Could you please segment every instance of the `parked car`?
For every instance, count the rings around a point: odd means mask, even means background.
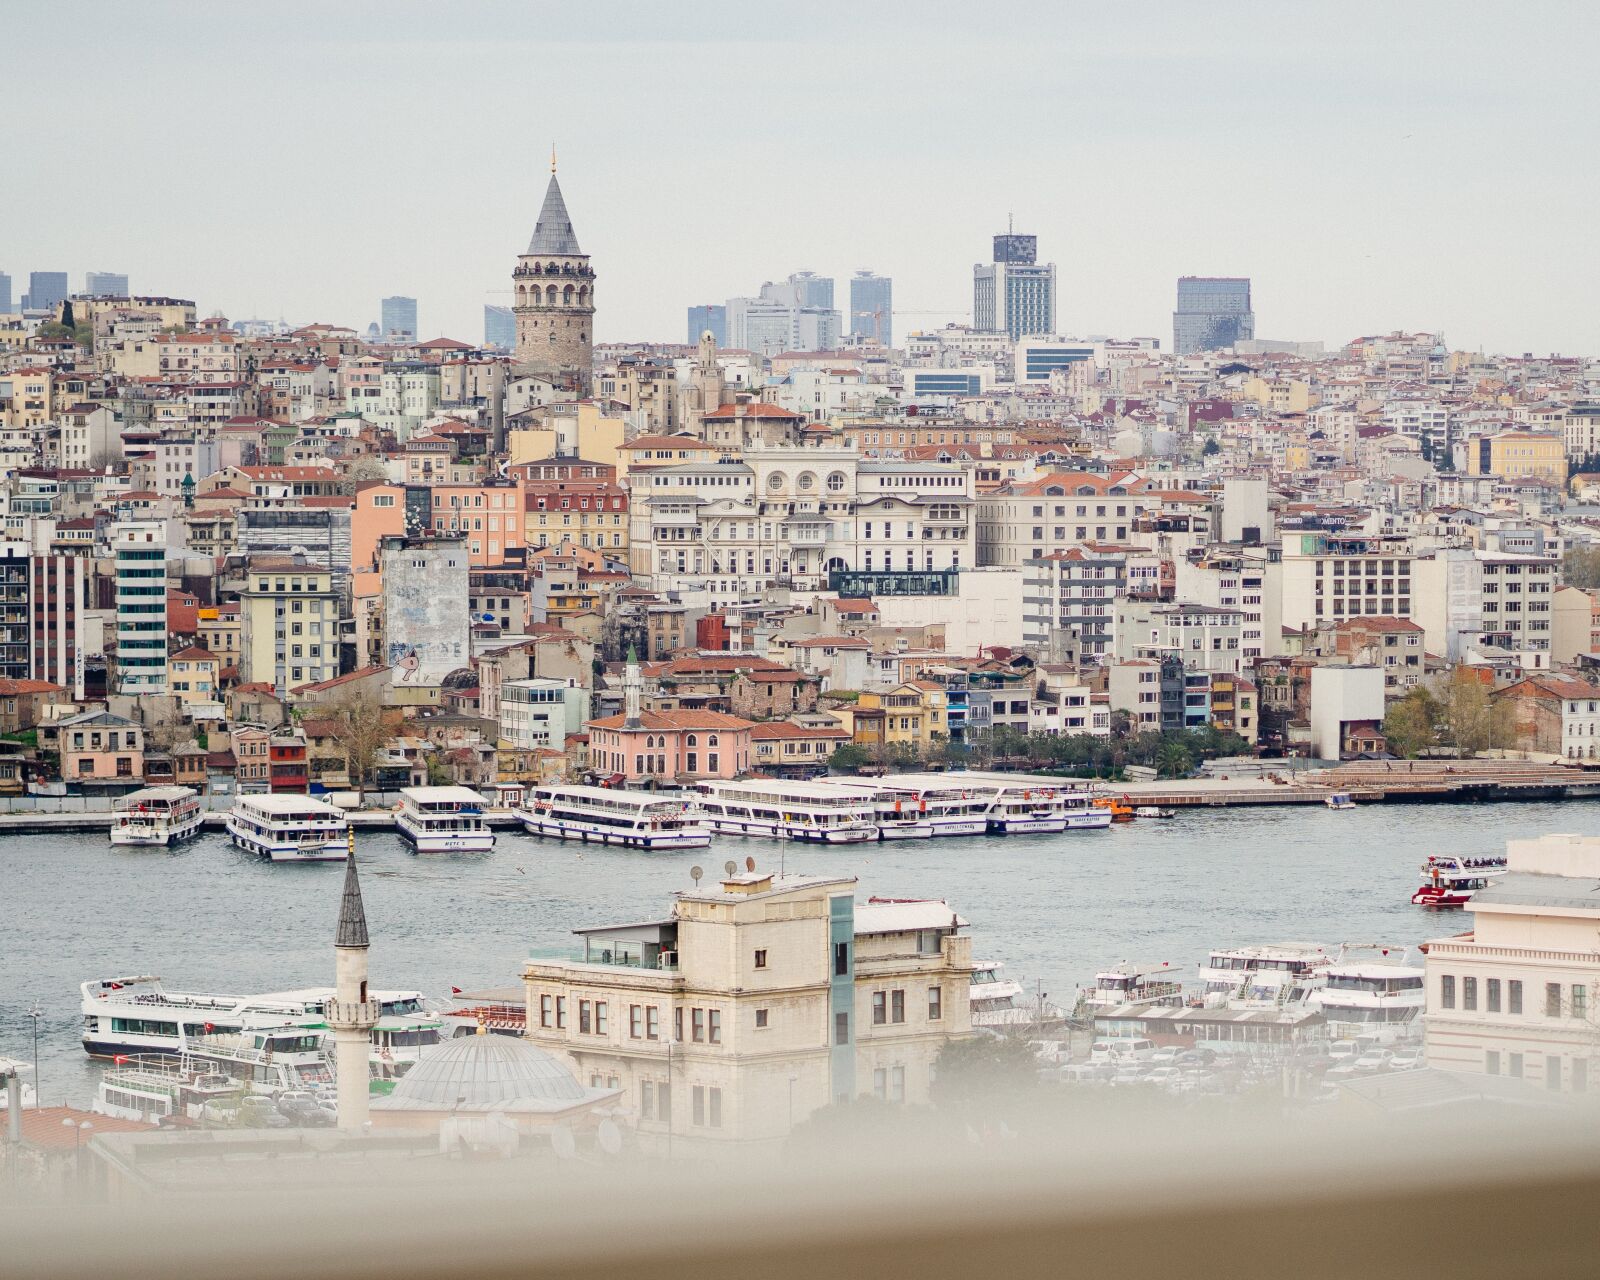
[[[241,1099],[237,1109],[238,1121],[241,1126],[249,1128],[285,1128],[291,1125],[291,1120],[280,1112],[272,1099],[261,1095],[250,1095]]]
[[[1420,1068],[1426,1064],[1421,1049],[1408,1048],[1395,1051],[1389,1065],[1392,1071],[1405,1070]]]
[[[1393,1052],[1386,1049],[1373,1049],[1357,1059],[1354,1064],[1354,1069],[1358,1072],[1372,1072],[1388,1070],[1394,1058]]]
[[[1164,1087],[1171,1087],[1177,1085],[1183,1076],[1178,1066],[1170,1065],[1155,1066],[1146,1074],[1145,1078],[1149,1083]]]
[[[1149,1063],[1154,1066],[1173,1066],[1177,1064],[1182,1051],[1175,1046],[1164,1046],[1155,1050],[1148,1059]]]

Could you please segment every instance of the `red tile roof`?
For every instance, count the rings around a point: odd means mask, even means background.
[[[640,724],[630,729],[625,715],[614,715],[586,722],[589,729],[609,729],[635,731],[678,731],[711,730],[739,731],[753,729],[753,722],[729,714],[706,710],[682,710],[669,712],[646,711],[641,713]]]

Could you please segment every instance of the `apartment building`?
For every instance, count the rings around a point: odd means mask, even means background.
[[[1548,666],[1554,635],[1554,600],[1560,561],[1553,555],[1448,547],[1414,562],[1414,618],[1426,628],[1428,648],[1458,662],[1472,649],[1481,646],[1525,656],[1524,667]]]
[[[280,698],[294,687],[330,679],[339,674],[339,600],[330,571],[325,567],[291,559],[261,558],[250,561],[244,589],[240,593],[241,623],[240,682],[270,684]]]
[[[1428,943],[1426,966],[1427,1010],[1425,1018],[1427,1064],[1443,1069],[1520,1078],[1551,1091],[1586,1092],[1593,1061],[1600,1053],[1600,1028],[1594,1003],[1600,976],[1600,901],[1600,837],[1561,834],[1508,842],[1508,873],[1474,895],[1468,905],[1472,929]]]
[[[976,554],[979,565],[1021,565],[1069,545],[1088,541],[1125,542],[1143,506],[1136,494],[1144,483],[1131,479],[1079,473],[1054,473],[1035,480],[1014,482],[977,498]]]
[[[159,694],[167,692],[167,641],[165,568],[166,530],[165,522],[139,520],[119,523],[112,533],[115,579],[117,691],[126,694]]]
[[[945,1043],[970,1034],[969,987],[972,962],[965,921],[941,901],[856,904],[853,877],[803,876],[750,871],[677,892],[666,916],[652,921],[579,929],[583,955],[573,960],[530,959],[524,970],[528,1038],[566,1061],[580,1081],[600,1079],[630,1100],[639,1134],[649,1143],[751,1143],[781,1139],[797,1123],[830,1102],[869,1094],[891,1102],[927,1103],[934,1061]]]
[[[1282,539],[1281,582],[1281,626],[1292,629],[1313,627],[1325,620],[1339,621],[1349,617],[1372,615],[1410,619],[1414,615],[1413,568],[1416,559],[1405,539],[1362,534],[1315,532],[1287,532]]]
[[[1243,669],[1242,648],[1243,616],[1242,610],[1184,603],[1166,604],[1124,599],[1116,603],[1114,624],[1115,658],[1120,664],[1137,659],[1159,660],[1165,657],[1180,658],[1187,670],[1239,675]]]
[[[1023,644],[1058,659],[1064,643],[1086,660],[1105,659],[1114,649],[1115,602],[1125,595],[1127,586],[1127,558],[1121,551],[1078,546],[1049,552],[1023,564]]]

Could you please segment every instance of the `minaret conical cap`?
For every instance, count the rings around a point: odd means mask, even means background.
[[[552,172],[535,230],[527,251],[528,255],[563,255],[582,256],[557,178]]]
[[[369,939],[353,846],[347,857],[347,865],[336,937],[336,947],[365,948],[369,946]]]

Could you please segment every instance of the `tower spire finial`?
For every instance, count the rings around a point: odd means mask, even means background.
[[[556,174],[557,168],[556,145],[552,142],[550,167],[552,175]]]

